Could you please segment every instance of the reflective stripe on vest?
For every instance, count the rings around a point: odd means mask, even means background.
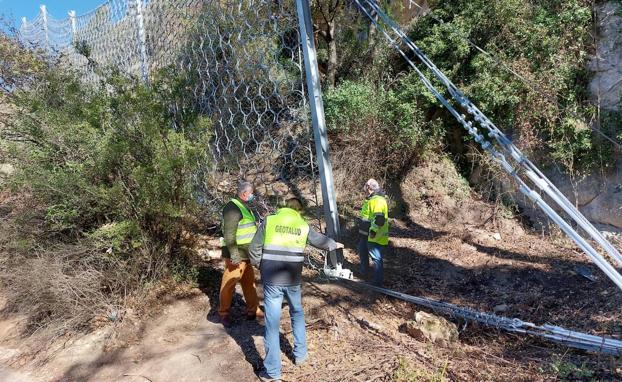
[[[255,217],[242,202],[234,198],[230,200],[239,208],[243,218],[239,221],[236,232],[236,244],[239,245],[249,244],[252,240],[257,230]]]
[[[280,208],[275,215],[268,216],[265,221],[265,228],[262,260],[268,260],[290,262],[304,262],[304,250],[306,246],[309,230],[309,225],[296,210],[288,208]]]
[[[388,245],[389,237],[388,208],[387,202],[385,197],[378,195],[374,195],[369,201],[368,205],[369,217],[371,224],[370,231],[372,230],[376,232],[375,237],[368,236],[368,242],[376,243],[382,245]],[[384,216],[385,220],[384,224],[381,226],[376,225],[376,216]]]

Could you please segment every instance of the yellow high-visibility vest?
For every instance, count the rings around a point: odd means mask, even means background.
[[[382,245],[388,245],[389,237],[388,207],[387,201],[385,197],[380,195],[374,195],[369,199],[367,207],[368,207],[368,214],[367,216],[371,224],[370,227],[370,232],[375,231],[376,233],[374,237],[368,236],[368,242],[376,243]],[[384,223],[381,227],[376,224],[376,216],[384,216]]]
[[[309,232],[309,226],[300,213],[293,209],[289,208],[280,208],[277,213],[266,218],[262,261],[269,260],[291,262],[304,262],[304,250],[306,246]]]
[[[257,230],[256,222],[256,218],[244,204],[236,199],[234,198],[230,200],[239,208],[243,218],[239,221],[236,232],[236,244],[239,245],[250,244]]]
[[[368,223],[370,222],[368,209],[369,199],[365,198],[362,205],[361,209],[359,213],[360,218],[363,222]],[[368,230],[365,230],[364,227],[359,227],[359,234],[366,236],[369,234]]]

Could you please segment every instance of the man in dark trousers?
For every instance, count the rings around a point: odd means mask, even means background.
[[[279,334],[281,309],[284,296],[288,303],[293,331],[295,364],[299,365],[307,359],[307,351],[304,315],[301,299],[301,277],[304,260],[304,249],[308,243],[317,248],[330,251],[343,248],[343,244],[336,242],[311,228],[301,215],[303,208],[301,201],[296,198],[291,198],[282,203],[276,214],[268,216],[260,226],[251,243],[249,253],[252,264],[259,265],[264,292],[265,326],[264,342],[265,350],[264,366],[266,370],[259,374],[262,381],[281,381],[281,364]]]
[[[254,199],[253,186],[250,182],[241,181],[238,185],[236,198],[231,199],[223,208],[223,219],[222,228],[224,239],[224,244],[222,248],[222,256],[225,262],[225,268],[220,286],[219,316],[224,327],[231,327],[230,309],[236,284],[240,281],[247,307],[247,319],[254,320],[257,316],[262,317],[263,313],[259,308],[259,301],[256,289],[254,272],[248,256],[248,249],[257,229],[256,218],[246,204]]]

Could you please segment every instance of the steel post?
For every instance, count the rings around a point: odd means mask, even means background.
[[[144,24],[144,20],[142,8],[143,0],[135,0],[136,12],[136,19],[138,31],[138,40],[140,57],[141,71],[141,75],[144,81],[147,82],[149,77],[148,62],[146,44],[146,34]]]
[[[50,48],[49,36],[48,27],[48,17],[47,10],[45,5],[40,5],[40,9],[42,16],[43,24],[45,39],[45,47],[49,52]]]
[[[321,90],[320,78],[315,45],[309,0],[296,0],[296,4],[299,23],[300,36],[304,58],[307,89],[313,129],[316,151],[316,157],[320,175],[324,213],[326,222],[327,234],[337,241],[340,237],[340,229],[334,184],[324,112]],[[342,256],[332,253],[329,258],[329,265],[334,268],[341,268]]]
[[[69,18],[70,18],[71,26],[72,40],[72,44],[76,44],[77,31],[76,22],[76,12],[73,10],[68,12]]]

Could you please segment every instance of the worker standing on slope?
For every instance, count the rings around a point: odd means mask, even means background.
[[[304,249],[308,243],[317,248],[331,251],[343,248],[343,244],[336,242],[311,228],[301,215],[303,208],[301,201],[295,197],[280,203],[281,207],[274,215],[268,216],[260,226],[250,246],[249,254],[252,264],[259,265],[263,286],[265,314],[265,330],[264,339],[265,353],[264,364],[265,370],[260,375],[261,381],[281,381],[281,364],[279,334],[280,330],[280,319],[283,297],[287,299],[290,313],[294,339],[294,348],[295,364],[299,365],[307,359],[306,333],[301,296],[302,271],[304,260]]]
[[[373,270],[373,285],[382,286],[383,282],[383,256],[385,255],[388,244],[389,238],[388,206],[385,193],[378,183],[375,179],[369,179],[365,184],[364,189],[368,195],[364,203],[361,212],[361,221],[360,232],[367,231],[366,246],[368,251],[361,251],[363,245],[359,245],[359,252],[361,267],[361,272],[365,278],[369,270],[369,257],[371,257]]]
[[[368,261],[363,261],[363,259],[368,259],[368,240],[370,224],[368,209],[369,198],[370,199],[372,195],[368,194],[364,200],[361,209],[359,213],[358,224],[358,239],[357,250],[360,260],[360,272],[365,278],[369,270],[369,266]]]
[[[242,180],[238,185],[236,198],[231,199],[223,208],[223,220],[222,227],[224,239],[224,244],[222,248],[222,256],[225,261],[225,268],[220,286],[219,316],[224,327],[231,327],[230,309],[236,284],[240,281],[247,307],[247,320],[253,320],[257,317],[263,317],[263,313],[259,308],[259,301],[256,289],[254,271],[249,259],[248,252],[249,246],[257,230],[256,217],[245,204],[252,201],[254,197],[253,193],[254,189],[252,184]]]

